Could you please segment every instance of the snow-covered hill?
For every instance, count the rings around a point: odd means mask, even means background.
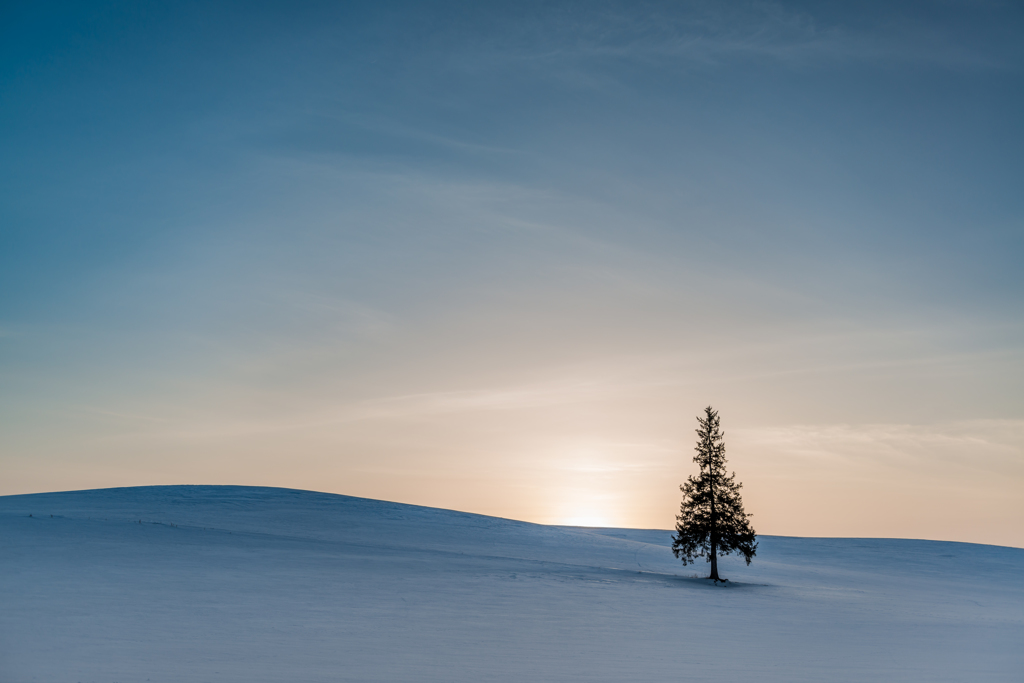
[[[1024,681],[1024,549],[929,541],[763,537],[753,566],[726,559],[722,573],[733,581],[725,588],[693,577],[707,566],[684,567],[670,554],[670,531],[552,527],[456,512],[305,491],[249,487],[179,486],[130,488],[0,497],[0,682],[259,681]]]

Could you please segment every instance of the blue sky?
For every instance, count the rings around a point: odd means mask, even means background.
[[[912,536],[1024,544],[1004,520],[1019,518],[1024,449],[1024,255],[1023,10],[1013,3],[551,3],[179,3],[7,4],[0,15],[0,443],[5,493],[127,484],[250,483],[320,489],[532,519],[669,527],[688,468],[695,414],[708,402],[720,409],[734,465],[765,533]],[[964,519],[947,514],[950,492],[962,489],[973,503]],[[890,500],[895,489],[905,493],[866,518],[858,500]]]

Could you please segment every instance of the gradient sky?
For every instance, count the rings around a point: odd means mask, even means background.
[[[697,413],[708,403],[720,410],[728,452],[758,533],[793,535],[916,537],[1024,546],[1024,7],[1015,2],[849,2],[149,3],[4,3],[0,11],[0,494],[145,484],[210,483],[288,486],[423,504],[543,522],[671,528],[691,462]]]

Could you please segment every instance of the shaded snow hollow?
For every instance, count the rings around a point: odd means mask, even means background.
[[[670,553],[670,531],[557,527],[338,495],[274,488],[207,486],[127,488],[0,497],[0,681],[19,682],[393,681],[1017,681],[1024,680],[1024,549],[914,540],[761,537],[758,556],[749,568],[734,558],[722,562],[727,588],[693,577],[707,565],[683,567]]]

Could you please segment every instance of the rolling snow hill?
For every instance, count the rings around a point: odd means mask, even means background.
[[[1013,681],[1024,681],[1024,549],[914,540],[761,537],[758,556],[749,568],[733,558],[723,561],[726,588],[695,577],[706,565],[684,567],[671,555],[668,531],[553,527],[437,509],[305,491],[256,487],[175,486],[127,488],[0,497],[0,681],[49,683],[255,681]]]

